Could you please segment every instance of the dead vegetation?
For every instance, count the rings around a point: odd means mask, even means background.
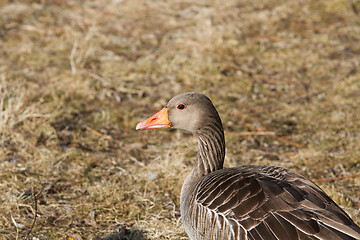
[[[173,96],[184,91],[195,91],[207,94],[217,106],[225,126],[227,145],[226,167],[244,164],[270,164],[289,168],[312,179],[325,179],[317,183],[360,224],[360,131],[360,34],[359,1],[335,0],[248,1],[240,0],[218,1],[149,1],[133,0],[77,1],[47,0],[29,1],[1,0],[0,5],[0,178],[0,235],[5,239],[188,239],[179,220],[179,196],[182,183],[196,155],[196,142],[190,135],[176,131],[135,132],[136,123],[158,110]]]

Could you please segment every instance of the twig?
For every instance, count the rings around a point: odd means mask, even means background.
[[[71,51],[70,58],[69,56],[70,62],[72,75],[75,75],[76,73],[76,67],[75,60],[74,60],[76,52],[78,45],[78,44],[79,43],[77,39],[74,43],[73,47]]]
[[[130,156],[130,159],[140,166],[143,167],[145,166],[142,162],[137,159],[137,158]]]
[[[299,143],[297,143],[288,139],[287,137],[283,136],[277,136],[278,139],[283,142],[294,146],[299,148],[302,147],[303,147],[303,145]]]
[[[105,135],[87,126],[85,126],[85,128],[94,134],[100,137],[103,137],[108,138],[108,139],[117,143],[121,143],[122,142],[118,140],[113,138],[113,137],[109,135]]]
[[[277,132],[268,131],[263,127],[257,128],[248,123],[246,123],[245,126],[251,129],[253,129],[257,132],[241,132],[240,135],[247,136],[273,136],[277,138],[280,141],[284,142],[284,143],[292,145],[296,147],[302,147],[302,145],[291,140],[288,138],[292,138],[290,137],[283,136],[279,136],[275,133]],[[247,118],[254,120],[252,121],[257,121],[253,118],[249,117]]]
[[[14,218],[13,217],[11,211],[10,213],[11,219],[16,228],[16,240],[18,239],[19,235],[19,230],[18,225]]]
[[[312,179],[313,182],[323,182],[327,181],[340,180],[346,179],[359,177],[360,175],[360,174],[351,174],[353,175],[338,177],[324,178],[316,179]]]
[[[244,132],[240,132],[239,134],[243,136],[276,136],[276,133],[271,131],[262,131],[254,132],[246,131]]]
[[[25,239],[27,239],[31,233],[36,223],[38,209],[37,204],[37,200],[36,196],[34,192],[34,188],[32,184],[32,195],[34,202],[34,207],[35,211],[34,214],[34,218],[31,226],[27,234],[26,235]]]

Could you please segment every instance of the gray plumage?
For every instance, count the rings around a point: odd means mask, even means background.
[[[167,105],[168,117],[172,127],[192,131],[198,140],[199,152],[195,163],[182,188],[180,202],[181,218],[188,236],[193,240],[229,239],[244,240],[290,240],[309,239],[336,240],[344,239],[353,240],[360,239],[360,229],[340,207],[323,191],[315,184],[301,175],[279,167],[269,166],[244,166],[233,168],[223,169],[223,163],[225,155],[225,144],[223,128],[220,118],[213,104],[206,96],[196,93],[185,93],[172,98]],[[178,104],[183,104],[186,108],[178,109]]]

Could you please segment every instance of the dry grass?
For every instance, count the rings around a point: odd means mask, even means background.
[[[158,110],[173,96],[184,91],[195,91],[207,94],[217,106],[225,126],[227,143],[226,166],[236,166],[242,164],[270,164],[289,168],[313,179],[360,174],[360,57],[360,17],[355,13],[360,7],[359,0],[303,0],[277,1],[273,0],[185,1],[98,0],[86,1],[32,1],[2,0],[0,10],[0,198],[0,234],[3,239],[25,238],[44,239],[188,239],[179,220],[179,196],[182,183],[191,166],[191,161],[196,155],[196,142],[190,135],[175,131],[160,131],[138,132],[134,130],[136,123]],[[320,186],[360,224],[360,177],[328,182],[318,182]],[[277,134],[262,136],[243,134],[250,131],[271,131]]]

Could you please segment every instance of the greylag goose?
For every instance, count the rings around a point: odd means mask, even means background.
[[[293,240],[316,239],[329,240],[360,239],[360,227],[318,186],[301,175],[283,168],[272,166],[260,166],[250,165],[223,169],[223,163],[225,155],[225,143],[222,123],[217,111],[209,98],[199,93],[183,93],[171,99],[166,107],[148,119],[137,124],[136,130],[168,128],[175,128],[190,131],[197,137],[199,150],[196,161],[181,190],[180,203],[181,218],[186,231],[190,239],[195,240],[227,239],[246,240]]]

